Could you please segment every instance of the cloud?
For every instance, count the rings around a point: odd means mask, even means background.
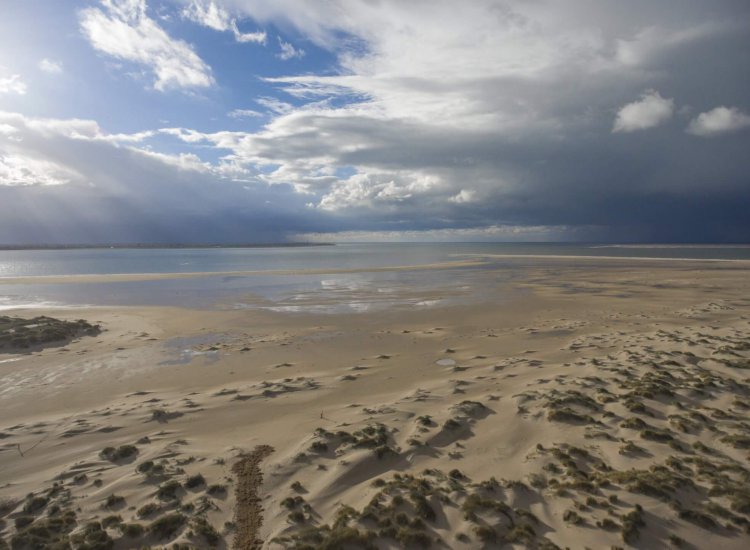
[[[259,97],[254,101],[260,105],[277,114],[290,113],[293,109],[293,105],[289,103],[282,101],[277,98],[271,97]]]
[[[279,36],[278,38],[280,53],[276,56],[283,60],[288,60],[296,58],[300,58],[304,56],[306,52],[302,49],[296,48],[290,43],[283,41]]]
[[[258,166],[264,181],[292,185],[315,211],[329,214],[341,227],[366,226],[368,231],[397,227],[402,231],[503,225],[583,228],[577,238],[666,240],[750,237],[750,225],[732,203],[748,197],[745,181],[750,165],[737,142],[720,150],[674,129],[650,134],[640,141],[616,139],[617,133],[660,126],[676,114],[675,96],[685,105],[710,101],[739,103],[746,99],[746,87],[739,76],[737,51],[750,46],[750,33],[743,15],[750,15],[750,5],[694,6],[681,10],[679,20],[647,0],[627,4],[605,1],[596,5],[574,0],[563,6],[547,1],[525,3],[471,2],[458,15],[452,2],[339,1],[270,3],[253,0],[228,0],[224,4],[262,23],[290,29],[337,57],[337,66],[315,73],[291,74],[265,79],[297,101],[272,111],[272,119],[257,132],[238,135],[218,132],[205,137],[205,145],[225,149],[246,163]],[[620,112],[613,126],[612,112]]]
[[[628,104],[622,107],[617,114],[612,131],[615,133],[622,132],[627,133],[652,128],[660,125],[670,119],[673,115],[675,107],[673,99],[664,98],[655,90],[648,90],[641,95],[639,100]]]
[[[564,239],[575,240],[577,228],[561,226],[533,226],[523,227],[508,225],[492,225],[485,227],[450,229],[438,229],[414,231],[410,230],[402,231],[342,231],[326,233],[312,233],[296,235],[297,239],[312,242],[351,242],[355,243],[368,242],[463,242],[492,241],[535,242]]]
[[[61,185],[69,182],[76,174],[70,169],[44,159],[21,155],[0,155],[0,186],[38,186]]]
[[[237,42],[244,43],[252,43],[265,44],[267,37],[266,33],[262,31],[247,33],[242,33],[238,28],[236,19],[232,18],[227,11],[212,1],[206,3],[199,0],[193,0],[190,5],[182,11],[183,18],[190,20],[199,24],[217,31],[228,31],[232,32]]]
[[[712,21],[707,21],[682,29],[674,29],[667,26],[656,26],[650,25],[640,29],[632,38],[617,38],[615,56],[618,62],[631,67],[651,65],[658,62],[659,58],[670,51],[676,51],[695,42],[711,38],[719,34],[744,29],[741,24]]]
[[[230,157],[211,163],[190,151],[167,154],[137,147],[123,135],[107,134],[95,121],[74,119],[48,119],[29,117],[16,113],[0,112],[0,214],[0,234],[4,243],[145,242],[277,242],[285,240],[289,233],[330,230],[315,212],[305,213],[304,200],[285,185],[269,185],[252,177],[252,171],[235,164]]]
[[[477,199],[477,193],[473,190],[461,189],[459,193],[449,199],[452,202],[459,204],[475,202]]]
[[[80,11],[80,23],[82,31],[93,47],[97,50],[114,57],[146,66],[153,74],[154,78],[153,87],[162,92],[171,88],[198,88],[211,86],[214,82],[210,68],[194,51],[188,43],[171,38],[148,14],[145,0],[101,0],[101,8],[88,8]]]
[[[63,71],[63,66],[61,62],[48,59],[44,58],[39,62],[38,66],[40,70],[46,73],[51,74],[61,74]]]
[[[315,46],[316,58],[300,64],[259,65],[262,96],[253,98],[265,118],[250,131],[226,131],[219,121],[189,123],[193,113],[185,113],[176,128],[145,127],[134,133],[109,133],[92,120],[0,117],[1,154],[46,159],[78,173],[66,185],[2,187],[0,199],[0,236],[15,228],[34,229],[19,213],[35,210],[3,205],[37,205],[50,219],[78,235],[129,236],[127,240],[201,237],[218,240],[249,240],[247,231],[282,239],[286,234],[359,235],[397,234],[470,239],[484,228],[514,228],[545,239],[698,241],[750,239],[747,141],[745,133],[729,133],[721,140],[698,140],[667,121],[679,105],[736,105],[747,111],[747,82],[740,52],[750,49],[750,2],[689,3],[677,13],[649,0],[499,2],[492,0],[469,2],[458,11],[451,0],[282,0],[212,0],[216,12],[206,13],[202,24],[230,33],[227,21],[248,19]],[[89,232],[82,233],[61,217],[60,202],[79,217]],[[108,18],[133,22],[109,1],[96,9]],[[639,139],[622,139],[618,133],[660,125],[664,131],[640,133]],[[487,238],[512,239],[509,231],[489,231]],[[231,89],[224,97],[246,97],[247,89]],[[238,109],[232,116],[255,116]],[[17,228],[5,216],[15,216]]]
[[[250,118],[261,117],[264,115],[257,111],[249,109],[235,109],[226,114],[231,118]]]
[[[402,209],[402,205],[412,203],[417,200],[422,201],[427,201],[443,187],[443,183],[438,177],[418,171],[399,170],[401,171],[371,170],[366,172],[354,174],[347,179],[336,181],[324,195],[317,207],[323,210],[333,212],[355,209],[361,212],[369,210],[384,212],[389,211],[398,211]]]
[[[154,136],[157,132],[148,130],[129,134],[109,134],[103,135],[99,132],[95,138],[115,143],[140,143]]]
[[[27,90],[27,85],[21,80],[21,76],[17,74],[13,74],[8,76],[0,76],[0,94],[8,94],[12,93],[20,95],[25,95]]]
[[[721,106],[700,114],[691,121],[686,131],[691,134],[702,137],[712,137],[741,130],[750,127],[750,117],[735,107],[728,108]]]

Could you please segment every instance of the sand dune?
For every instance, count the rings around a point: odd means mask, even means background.
[[[28,354],[0,356],[0,379],[0,536],[16,549],[59,541],[118,548],[165,547],[176,543],[202,548],[419,548],[498,548],[721,547],[743,549],[750,545],[750,273],[741,265],[674,266],[664,262],[661,267],[589,268],[582,265],[534,267],[515,285],[526,290],[501,307],[491,305],[324,316],[245,311],[193,311],[165,308],[123,308],[76,310],[75,315],[100,324],[104,333]]]

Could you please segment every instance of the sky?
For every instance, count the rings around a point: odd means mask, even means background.
[[[297,241],[493,241],[750,242],[750,3],[746,0],[505,0],[408,0],[0,0],[0,244],[235,243]]]

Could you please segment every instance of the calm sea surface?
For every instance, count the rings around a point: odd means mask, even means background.
[[[387,243],[383,244],[342,244],[334,246],[312,247],[225,249],[91,249],[0,251],[0,277],[54,275],[207,272],[319,269],[352,269],[378,267],[415,265],[459,260],[466,254],[548,255],[715,259],[750,259],[750,246],[675,246],[653,247],[554,244],[474,243]]]
[[[496,288],[523,275],[523,267],[517,262],[497,256],[506,255],[561,256],[608,256],[650,258],[750,259],[750,246],[611,246],[574,244],[442,243],[346,244],[322,247],[223,249],[101,249],[0,251],[0,308],[91,305],[181,305],[193,307],[258,308],[292,312],[357,312],[389,307],[428,307],[480,299],[488,284]],[[190,273],[208,273],[198,278],[142,281],[50,284],[41,279],[25,284],[2,284],[2,278],[87,274]],[[476,255],[490,255],[487,265],[478,267],[348,273],[335,271],[443,263],[474,259]],[[330,270],[331,274],[275,274],[227,275],[226,272],[261,272],[279,270]]]

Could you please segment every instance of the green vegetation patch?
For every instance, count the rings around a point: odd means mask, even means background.
[[[100,453],[100,457],[111,462],[120,462],[135,457],[138,453],[138,449],[132,445],[123,445],[116,448],[114,447],[105,447]]]
[[[33,347],[58,342],[69,341],[83,335],[96,336],[102,331],[99,325],[93,325],[84,320],[66,321],[44,316],[40,316],[28,319],[6,316],[0,316],[0,350],[6,351],[23,350]]]
[[[360,511],[348,506],[341,506],[331,524],[315,525],[313,519],[316,515],[300,495],[290,496],[279,503],[289,512],[288,518],[292,531],[272,541],[286,548],[296,549],[321,548],[369,548],[392,547],[411,548],[450,547],[450,541],[443,540],[437,524],[445,506],[459,505],[465,519],[473,524],[472,530],[475,543],[501,546],[508,543],[543,548],[556,548],[551,543],[537,534],[538,520],[529,510],[514,508],[507,503],[502,486],[495,479],[473,484],[468,477],[457,470],[447,473],[437,470],[426,470],[420,475],[395,473],[390,480],[379,478],[371,484],[379,490]],[[530,490],[521,483],[506,482],[504,488],[512,490]],[[471,537],[463,533],[464,542],[471,542]]]
[[[76,514],[72,511],[67,511],[58,515],[42,518],[36,521],[31,518],[29,522],[16,522],[17,533],[10,539],[12,549],[41,548],[60,549],[69,548],[69,533],[77,526]]]
[[[187,517],[180,513],[172,513],[159,518],[147,526],[147,531],[159,539],[164,539],[171,538],[184,526],[187,521]]]

